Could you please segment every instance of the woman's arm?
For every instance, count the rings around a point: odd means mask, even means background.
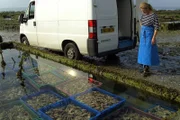
[[[154,30],[154,32],[151,43],[152,43],[152,45],[156,44],[156,38],[158,31],[159,30]]]
[[[156,38],[159,28],[159,24],[158,17],[155,13],[154,16],[154,26],[155,28],[154,32],[151,43],[152,43],[152,45],[156,44]]]

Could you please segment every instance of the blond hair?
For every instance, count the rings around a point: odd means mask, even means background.
[[[149,4],[145,2],[141,2],[143,3],[140,3],[140,8],[150,9],[148,10],[152,11],[153,9],[153,7]]]

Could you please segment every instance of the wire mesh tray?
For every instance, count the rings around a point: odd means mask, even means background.
[[[109,115],[103,118],[103,120],[111,120],[109,119],[114,120],[118,120],[116,119],[122,120],[120,119],[125,120],[162,120],[156,117],[141,110],[131,106],[125,106],[119,109],[114,112],[113,112]]]
[[[3,120],[38,120],[39,118],[39,116],[30,109],[19,100],[15,101],[9,103],[2,106],[0,106],[0,117],[1,115],[0,119]]]
[[[158,104],[156,104],[152,106],[146,110],[144,111],[146,112],[153,115],[154,116],[160,119],[165,119],[169,117],[171,115],[176,112],[176,110],[166,106]]]
[[[111,93],[99,88],[95,87],[94,88],[90,88],[90,89],[82,93],[74,95],[73,97],[72,95],[72,99],[76,99],[75,100],[80,102],[97,111],[101,114],[101,117],[115,110],[124,104],[126,100],[125,99],[121,97]]]
[[[77,120],[75,119],[86,120],[97,120],[97,119],[99,115],[99,113],[98,112],[93,110],[94,109],[89,108],[78,102],[70,98],[68,98],[54,104],[49,105],[40,109],[39,112],[42,118],[46,119],[47,120],[60,119],[64,120],[62,119],[72,119]]]
[[[32,111],[37,112],[38,110],[39,109],[50,104],[52,104],[64,99],[64,97],[51,90],[42,90],[40,91],[27,96],[23,96],[21,99],[23,103],[29,107]]]
[[[31,84],[36,88],[39,89],[44,86],[46,85],[50,85],[55,86],[57,83],[62,82],[65,80],[63,79],[59,76],[56,74],[52,72],[47,72],[45,73],[44,73],[40,75],[36,75],[28,76],[24,75],[24,77],[28,79]]]
[[[89,89],[90,88],[95,87],[99,87],[103,84],[101,82],[94,80],[88,81],[90,80],[86,80],[86,78],[78,78],[80,79],[71,80],[64,82],[60,83],[55,86],[56,88],[57,89],[61,91],[70,96],[73,95],[84,92],[85,91]]]

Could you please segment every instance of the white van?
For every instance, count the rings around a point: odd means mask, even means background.
[[[81,55],[96,56],[104,56],[116,54],[121,51],[132,49],[136,46],[136,19],[134,4],[134,0],[44,0],[30,0],[29,6],[24,15],[21,15],[20,18],[21,25],[20,26],[20,42],[25,43],[30,45],[53,49],[63,51],[65,56],[71,59],[80,59]]]

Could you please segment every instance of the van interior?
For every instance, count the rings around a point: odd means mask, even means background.
[[[119,41],[119,45],[118,47],[122,49],[122,51],[129,49],[132,49],[132,45],[134,47],[135,42],[133,36],[134,38],[133,33],[133,24],[134,26],[133,17],[133,10],[132,6],[133,6],[132,0],[115,0],[117,1],[118,17],[118,33]]]
[[[132,39],[132,15],[133,17],[132,8],[132,0],[117,0],[118,16],[118,30],[119,40],[130,39]]]

